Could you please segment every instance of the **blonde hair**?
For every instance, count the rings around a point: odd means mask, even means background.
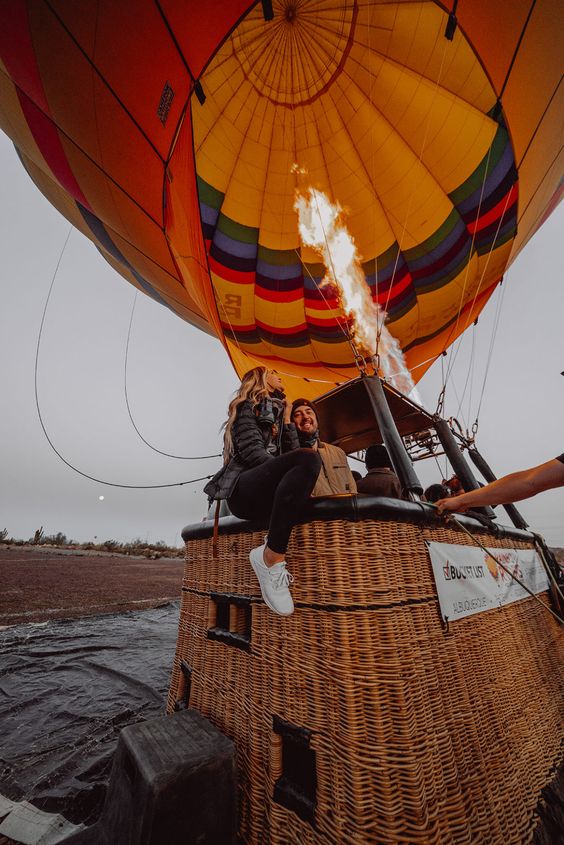
[[[237,413],[238,408],[244,401],[249,401],[253,407],[261,401],[269,392],[267,383],[268,371],[267,367],[259,366],[245,373],[241,380],[241,384],[234,397],[231,401],[228,407],[228,416],[226,421],[223,426],[224,430],[224,448],[223,453],[224,459],[224,463],[227,463],[233,455],[232,427]]]

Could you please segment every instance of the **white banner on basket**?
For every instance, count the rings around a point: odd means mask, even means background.
[[[426,541],[432,564],[443,620],[452,621],[529,597],[527,591],[507,572],[479,547],[449,544]],[[493,548],[489,550],[499,562],[535,594],[548,589],[548,579],[539,556],[534,549],[506,549]]]

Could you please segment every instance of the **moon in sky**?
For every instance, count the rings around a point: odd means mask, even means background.
[[[105,497],[103,496],[105,495],[101,495],[97,498],[99,498],[99,501],[103,501]]]

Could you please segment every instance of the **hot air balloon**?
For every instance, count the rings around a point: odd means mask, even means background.
[[[541,538],[513,511],[513,527],[496,525],[489,510],[445,525],[421,493],[410,455],[440,447],[466,490],[479,485],[461,456],[461,442],[487,481],[491,470],[470,442],[370,372],[361,379],[354,309],[347,311],[324,224],[309,240],[303,203],[330,203],[337,242],[346,227],[365,298],[357,311],[377,310],[375,368],[384,322],[416,381],[481,312],[511,262],[559,202],[562,192],[561,3],[556,0],[448,0],[284,0],[196,2],[192,0],[5,0],[0,35],[0,120],[34,183],[131,285],[222,342],[238,374],[262,363],[279,371],[290,396],[314,397],[326,438],[350,453],[384,441],[407,499],[345,495],[310,500],[288,548],[297,611],[292,618],[273,617],[254,587],[248,552],[264,543],[262,525],[224,516],[184,528],[187,555],[177,647],[168,699],[169,723],[119,755],[103,817],[76,842],[121,841],[111,823],[154,842],[197,836],[190,812],[210,826],[234,824],[233,757],[204,759],[212,728],[203,727],[195,765],[178,740],[197,709],[235,742],[237,761],[240,841],[249,844],[419,843],[528,842],[550,796],[561,754],[562,659],[556,644],[562,610],[547,603],[560,572]],[[202,841],[233,841],[231,829],[223,834]]]
[[[173,0],[78,4],[62,0],[14,0],[5,3],[0,39],[1,62],[0,124],[12,138],[28,172],[44,195],[95,244],[111,265],[138,289],[221,340],[239,374],[257,363],[273,364],[286,375],[289,391],[315,395],[358,374],[339,300],[321,284],[326,269],[315,252],[300,241],[295,203],[296,192],[313,186],[341,206],[359,253],[372,300],[381,307],[417,381],[441,352],[478,316],[510,263],[559,201],[562,189],[559,3],[555,0],[507,3],[467,0],[463,3],[281,0],[251,4],[226,0],[213,6]]]

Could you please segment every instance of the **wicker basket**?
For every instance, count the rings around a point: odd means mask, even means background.
[[[218,554],[214,559],[211,538],[188,540],[178,643],[169,698],[169,711],[188,704],[198,709],[237,743],[240,775],[240,834],[242,843],[347,844],[519,843],[532,841],[537,801],[560,759],[564,657],[559,626],[532,598],[463,619],[444,629],[425,540],[464,544],[471,542],[459,530],[388,520],[364,519],[360,521],[316,521],[294,528],[287,558],[296,580],[292,590],[297,612],[290,618],[277,617],[264,606],[248,558],[249,550],[263,541],[263,534],[245,529],[219,537]],[[532,541],[494,537],[484,533],[481,541],[495,547],[529,547]]]

